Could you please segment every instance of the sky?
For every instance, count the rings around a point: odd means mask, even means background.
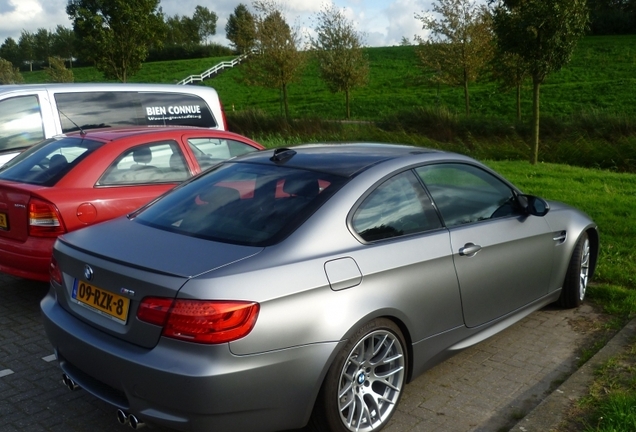
[[[355,24],[357,30],[364,35],[364,41],[367,46],[386,46],[399,45],[403,37],[412,41],[416,34],[424,36],[420,22],[415,19],[415,14],[420,14],[431,9],[433,0],[333,0],[335,6],[344,10],[347,18]],[[23,29],[34,34],[41,27],[53,32],[58,24],[72,29],[72,24],[65,11],[68,0],[0,0],[0,44],[8,37],[14,38],[17,42]],[[160,6],[165,14],[169,16],[179,15],[192,16],[198,4],[218,14],[217,33],[211,41],[225,45],[230,45],[225,36],[225,26],[227,19],[239,3],[245,3],[252,12],[252,0],[161,0]],[[326,2],[319,0],[277,0],[286,14],[289,23],[300,28],[305,33],[310,33],[314,25],[311,20]]]

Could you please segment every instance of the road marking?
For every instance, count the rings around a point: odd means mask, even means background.
[[[6,370],[0,370],[0,378],[10,375],[14,373],[13,371],[9,369],[4,369]]]
[[[42,358],[45,362],[50,362],[56,360],[56,356],[57,355],[53,354]]]

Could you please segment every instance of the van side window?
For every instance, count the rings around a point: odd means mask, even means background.
[[[256,148],[241,142],[227,139],[201,138],[189,138],[188,143],[202,170],[204,170],[224,160],[250,152],[256,151]]]
[[[155,183],[180,182],[190,177],[190,173],[187,164],[178,144],[172,141],[168,141],[137,146],[128,150],[118,157],[106,171],[97,184],[101,186],[128,185]]]
[[[210,128],[216,128],[218,124],[206,102],[198,96],[184,93],[158,92],[118,91],[90,91],[85,92],[57,93],[55,97],[58,108],[60,121],[64,133],[77,131],[80,127],[84,130],[98,128],[138,125],[160,126],[169,125],[196,126]]]
[[[29,95],[10,98],[0,101],[0,151],[4,150],[30,146],[44,139],[43,121],[41,116],[39,100],[37,96],[33,95]]]
[[[144,125],[145,121],[140,110],[136,92],[75,92],[71,93],[58,93],[54,95],[57,104],[62,131],[66,133],[79,130],[80,126],[84,130],[90,129],[134,125]]]
[[[203,99],[195,95],[174,93],[157,93],[139,93],[141,108],[143,112],[145,124],[154,126],[173,125],[195,126],[209,128],[213,128],[217,127],[217,122],[214,118],[208,105]]]

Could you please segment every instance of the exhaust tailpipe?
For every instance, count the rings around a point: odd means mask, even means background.
[[[66,374],[62,374],[62,383],[71,391],[79,389],[80,387],[75,381]]]
[[[125,425],[129,423],[129,416],[127,413],[120,409],[118,409],[116,413],[118,422],[123,425]]]
[[[132,429],[136,430],[142,428],[146,425],[143,421],[139,420],[135,415],[126,413],[126,412],[118,408],[117,413],[117,419],[120,424],[124,425],[128,424]]]
[[[131,428],[135,430],[143,428],[146,424],[142,421],[138,419],[135,415],[130,415],[129,417],[129,421]]]

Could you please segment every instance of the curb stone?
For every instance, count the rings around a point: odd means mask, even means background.
[[[607,360],[623,352],[624,348],[631,342],[636,334],[636,318],[633,319],[622,329],[597,353],[574,373],[562,384],[510,430],[512,432],[554,432],[563,420],[570,405],[578,400],[583,396],[587,395],[590,384],[594,378],[594,371]]]

